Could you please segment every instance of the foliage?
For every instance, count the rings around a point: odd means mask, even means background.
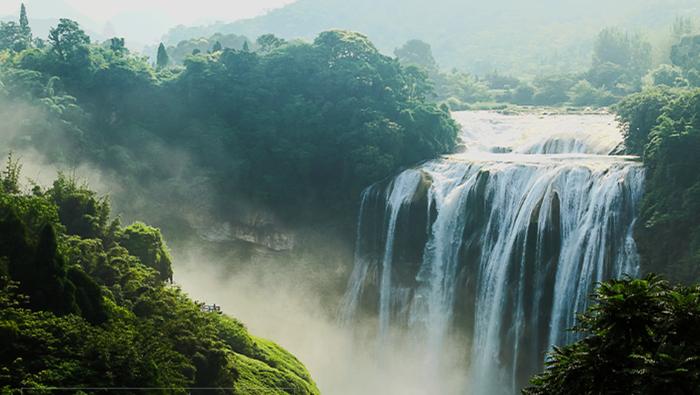
[[[110,230],[90,234],[68,235],[64,231],[71,228],[70,221],[92,212],[97,202],[105,202],[86,187],[61,177],[48,192],[36,188],[32,195],[0,193],[0,392],[18,394],[18,388],[89,387],[117,387],[164,388],[161,393],[187,393],[186,388],[218,388],[220,393],[245,393],[247,388],[277,394],[318,394],[315,384],[301,363],[274,343],[251,336],[241,323],[224,315],[205,313],[178,288],[165,284],[163,273],[148,267],[154,264],[171,268],[165,245],[158,230],[142,224],[135,224],[123,229],[113,222]],[[59,204],[71,199],[80,202],[64,213]],[[103,205],[105,216],[109,216],[108,205]]]
[[[700,91],[656,88],[627,98],[617,108],[618,115],[626,127],[625,141],[630,152],[644,156],[647,180],[636,235],[644,270],[662,273],[677,281],[700,281],[700,194],[700,154],[700,119],[697,115],[700,111]]]
[[[168,66],[170,62],[170,59],[163,43],[160,43],[159,47],[158,48],[156,64],[158,68],[164,68]]]
[[[109,215],[110,208],[108,200],[98,198],[96,193],[90,190],[84,185],[78,185],[76,178],[69,178],[64,174],[60,174],[54,182],[52,188],[46,192],[47,197],[57,206],[61,223],[65,225],[67,234],[72,235],[77,235],[84,238],[107,238]]]
[[[21,51],[27,48],[26,38],[23,34],[21,26],[16,23],[11,21],[12,22],[0,22],[0,51],[5,50]]]
[[[651,45],[638,35],[633,35],[614,28],[606,28],[600,32],[595,43],[592,68],[588,71],[588,79],[594,86],[607,88],[615,93],[628,93],[637,90],[641,83],[641,79],[651,66]]]
[[[595,87],[586,80],[582,80],[575,84],[569,91],[568,95],[573,105],[578,106],[609,106],[615,102],[614,96],[605,90]]]
[[[682,73],[682,78],[686,80],[688,85],[696,87],[700,87],[700,56],[700,35],[690,35],[682,38],[677,44],[672,47],[670,57],[672,62],[675,67],[679,68]],[[676,86],[680,85],[676,82]]]
[[[284,45],[285,44],[285,40],[277,37],[272,34],[265,34],[260,36],[256,40],[256,44],[259,51],[264,53],[269,52]]]
[[[575,80],[568,76],[563,75],[559,76],[555,76],[539,77],[534,80],[534,85],[536,89],[532,99],[534,104],[539,105],[554,105],[567,102],[569,99],[568,92],[575,85]]]
[[[0,224],[3,236],[0,245],[0,255],[7,261],[9,273],[12,279],[19,282],[19,291],[30,298],[28,306],[35,310],[47,310],[59,315],[82,312],[89,321],[96,323],[102,322],[107,318],[101,299],[101,293],[94,281],[85,277],[80,269],[73,268],[69,269],[63,256],[58,249],[57,238],[53,223],[47,222],[52,216],[36,214],[34,210],[27,212],[25,206],[36,205],[42,199],[19,196],[10,197],[6,195],[0,201]],[[94,300],[86,300],[85,295],[99,296]],[[40,219],[40,221],[29,221],[33,219]]]
[[[20,192],[20,179],[21,166],[18,159],[14,159],[12,152],[9,152],[5,168],[0,174],[0,191],[9,194],[15,194]]]
[[[394,55],[403,63],[418,66],[424,68],[426,71],[431,72],[437,68],[437,64],[432,54],[432,50],[429,44],[419,40],[415,39],[408,41],[402,46],[394,51]]]
[[[513,90],[512,95],[510,99],[513,103],[522,105],[527,104],[532,104],[533,98],[535,94],[535,88],[531,85],[527,83],[521,83]]]
[[[161,280],[168,280],[172,281],[172,276],[171,259],[159,230],[139,222],[137,222],[120,231],[119,244],[125,247],[131,254],[135,256],[145,265],[158,271]]]
[[[597,39],[590,69],[584,73],[541,73],[530,79],[520,79],[494,71],[482,78],[454,70],[448,73],[441,71],[433,57],[430,45],[420,40],[410,40],[393,52],[403,64],[420,67],[426,72],[435,89],[437,101],[444,101],[453,109],[461,109],[470,108],[470,104],[496,101],[521,105],[552,106],[568,105],[602,107],[612,105],[623,95],[637,91],[641,88],[642,80],[651,63],[651,46],[638,35],[632,35],[615,28],[607,28],[600,32]],[[658,74],[661,80],[664,67],[647,79]],[[684,79],[679,79],[676,83],[681,84]]]
[[[186,59],[192,55],[201,54],[209,54],[221,51],[227,48],[229,49],[242,50],[243,46],[249,41],[247,37],[234,34],[223,34],[217,33],[207,37],[199,37],[181,41],[173,45],[162,46],[167,53],[171,65],[183,65]],[[156,65],[157,63],[157,54],[162,52],[160,46],[146,49],[146,53],[154,53],[156,56]],[[275,42],[265,43],[265,48],[257,47],[262,52],[266,52],[275,47]]]
[[[578,325],[574,329],[584,338],[574,344],[555,349],[549,356],[544,373],[532,379],[533,386],[524,390],[523,394],[568,394],[572,393],[591,394],[694,394],[700,386],[700,286],[672,286],[653,275],[640,279],[613,280],[601,284],[594,294],[592,306],[580,316]]]
[[[60,61],[67,63],[74,60],[79,57],[86,57],[88,54],[86,45],[90,44],[90,39],[80,27],[77,22],[67,19],[61,19],[58,25],[50,30],[48,40],[52,51]]]
[[[416,75],[424,74],[427,81],[421,91],[429,92],[434,88],[436,101],[446,101],[452,110],[464,109],[470,103],[492,100],[487,84],[470,74],[453,70],[449,72],[442,72],[433,57],[430,44],[420,40],[415,39],[408,41],[394,51],[395,56],[403,65],[407,66],[407,70],[413,70]],[[420,82],[422,77],[416,78]]]
[[[435,60],[448,71],[454,67],[474,75],[482,76],[495,70],[524,77],[580,72],[590,57],[595,34],[609,24],[633,31],[665,30],[679,15],[698,16],[698,9],[693,1],[618,0],[613,2],[605,0],[528,2],[518,0],[472,1],[439,0],[428,3],[415,0],[394,0],[378,2],[373,0],[356,0],[352,2],[336,0],[299,0],[261,16],[229,23],[220,22],[201,26],[179,26],[172,29],[163,39],[170,45],[193,38],[208,37],[217,32],[243,34],[253,38],[268,32],[287,39],[300,38],[309,39],[321,31],[338,28],[361,32],[369,36],[382,52],[390,53],[408,40],[417,38],[432,44]]]
[[[105,45],[93,45],[74,22],[63,19],[53,31],[48,49],[32,48],[12,55],[4,80],[11,105],[39,108],[42,114],[20,130],[18,144],[39,149],[57,162],[90,161],[116,172],[130,189],[163,181],[173,173],[172,166],[163,161],[164,152],[179,151],[219,189],[221,212],[233,213],[229,206],[235,197],[254,200],[271,207],[283,217],[300,217],[322,200],[326,214],[352,219],[357,196],[364,187],[405,166],[448,152],[454,147],[458,128],[446,110],[426,100],[432,92],[424,74],[380,53],[364,35],[334,30],[320,34],[313,43],[286,42],[273,36],[263,36],[251,51],[232,49],[222,35],[207,45],[207,51],[184,58],[184,67],[153,69],[145,59],[127,53],[117,40]],[[208,53],[218,40],[223,50]]]
[[[688,81],[684,76],[684,71],[680,67],[664,64],[651,71],[647,76],[648,83],[651,85],[674,87],[685,87],[689,85]]]
[[[691,69],[700,70],[700,35],[691,36],[683,37],[679,43],[673,46],[671,53],[671,60],[674,65],[686,70]]]

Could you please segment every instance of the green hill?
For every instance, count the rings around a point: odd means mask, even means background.
[[[272,342],[252,336],[241,322],[224,315],[205,312],[176,286],[168,282],[172,276],[170,256],[159,230],[138,222],[123,228],[118,221],[110,221],[109,202],[63,175],[47,190],[35,186],[31,193],[21,193],[19,185],[19,165],[11,160],[0,178],[0,392],[19,393],[19,387],[32,389],[118,387],[161,388],[154,393],[188,393],[187,388],[216,388],[218,393],[317,394],[318,390],[306,369],[296,358]]]
[[[365,34],[385,53],[390,53],[409,39],[420,39],[431,44],[438,62],[445,68],[458,67],[482,74],[495,70],[517,73],[532,73],[540,71],[543,67],[553,71],[569,70],[588,65],[595,35],[603,28],[612,25],[634,30],[646,30],[666,29],[677,16],[700,16],[700,5],[694,0],[671,0],[667,1],[641,0],[604,1],[556,0],[525,1],[509,0],[480,1],[439,0],[431,2],[429,6],[422,0],[359,0],[350,2],[338,0],[301,0],[256,18],[229,23],[221,23],[197,27],[176,27],[165,36],[165,41],[173,45],[183,40],[210,36],[215,33],[244,35],[252,39],[267,32],[286,38],[311,38],[322,31],[335,28],[359,31]]]

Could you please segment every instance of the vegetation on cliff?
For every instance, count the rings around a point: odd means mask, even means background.
[[[689,283],[700,281],[700,171],[700,89],[675,89],[666,87],[649,90],[629,97],[617,106],[619,117],[625,126],[625,141],[629,152],[642,156],[647,171],[645,191],[635,236],[641,257],[642,270],[646,272],[662,273],[672,280]]]
[[[579,324],[573,329],[584,338],[574,344],[554,349],[548,358],[545,372],[532,380],[533,386],[524,390],[524,394],[536,395],[579,394],[695,394],[700,386],[700,286],[672,286],[658,277],[652,275],[641,279],[612,280],[601,284],[593,297],[593,304],[579,319]]]
[[[293,356],[273,343],[250,335],[243,324],[225,315],[204,312],[177,287],[169,283],[172,273],[168,250],[158,230],[141,223],[122,228],[118,220],[110,220],[109,202],[63,175],[47,190],[35,186],[30,193],[24,193],[19,185],[19,164],[11,160],[0,178],[0,352],[0,391],[12,393],[20,388],[47,389],[61,387],[79,388],[114,387],[161,388],[161,393],[189,393],[185,388],[215,388],[221,393],[317,394],[318,390],[304,366]]]

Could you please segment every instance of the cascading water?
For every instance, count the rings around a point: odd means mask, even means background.
[[[381,183],[368,188],[363,195],[359,221],[355,265],[343,306],[343,318],[350,323],[363,307],[379,316],[380,341],[385,341],[389,327],[407,328],[425,347],[426,368],[438,371],[447,335],[458,330],[469,339],[469,385],[463,393],[486,394],[514,394],[542,367],[545,352],[554,344],[563,344],[576,340],[573,334],[565,330],[573,325],[576,313],[584,310],[595,283],[608,278],[638,274],[638,258],[632,234],[645,174],[637,158],[609,155],[621,143],[620,133],[612,115],[503,115],[490,112],[465,112],[454,114],[463,127],[464,152],[426,163],[416,168],[407,170],[388,183]]]

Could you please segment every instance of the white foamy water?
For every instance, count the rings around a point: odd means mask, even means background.
[[[390,327],[401,327],[414,334],[418,345],[424,348],[426,377],[434,377],[447,368],[441,358],[449,346],[448,337],[458,330],[468,344],[467,386],[456,393],[491,394],[516,394],[532,375],[541,369],[545,352],[554,344],[562,344],[577,340],[567,329],[574,324],[575,314],[584,310],[596,282],[625,274],[636,275],[639,271],[637,253],[632,233],[643,188],[644,170],[636,158],[608,155],[621,143],[621,135],[613,115],[503,115],[490,112],[464,112],[453,114],[462,125],[463,151],[403,172],[391,182],[373,186],[364,193],[360,216],[355,267],[343,306],[344,321],[352,323],[361,299],[375,298],[367,289],[376,286],[379,321],[380,340],[385,342]],[[401,262],[398,236],[426,230],[422,258],[417,270],[408,262]],[[427,223],[414,223],[415,210],[426,210]],[[363,234],[369,222],[384,230],[378,233]],[[434,393],[434,382],[430,380],[425,393]],[[366,209],[383,205],[383,211]],[[404,278],[401,284],[391,279],[395,277]],[[365,245],[381,246],[371,251]],[[372,244],[365,239],[376,238]]]

